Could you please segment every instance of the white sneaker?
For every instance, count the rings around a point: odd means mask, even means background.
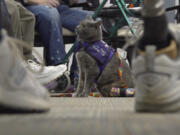
[[[63,75],[63,73],[67,70],[67,66],[64,64],[56,66],[46,66],[44,67],[42,72],[37,72],[40,71],[41,67],[41,65],[32,60],[28,60],[27,62],[29,66],[32,70],[36,72],[35,74],[34,72],[34,75],[39,82],[44,85],[50,83],[50,82],[55,80],[62,75]]]
[[[2,31],[2,39],[0,43],[0,63],[1,61],[0,68],[0,106],[5,108],[18,110],[23,111],[45,111],[49,110],[49,95],[47,91],[37,80],[32,77],[31,73],[27,71],[25,65],[23,61],[19,55],[20,52],[18,50],[16,44],[16,40],[7,36],[5,31]],[[20,42],[22,41],[17,41]]]
[[[155,53],[156,50],[154,46],[147,46],[146,49],[145,56],[141,55],[140,55],[135,59],[133,61],[133,72],[135,76],[135,110],[138,112],[171,112],[180,111],[180,60],[178,57],[175,61],[167,56],[168,55],[163,54],[156,56]]]

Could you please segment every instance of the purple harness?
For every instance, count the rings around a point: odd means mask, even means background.
[[[92,44],[86,43],[88,42],[83,42],[83,43],[82,45],[79,41],[77,44],[76,49],[75,53],[76,52],[81,48],[82,48],[92,57],[97,61],[98,66],[100,70],[100,72],[98,76],[95,81],[97,84],[97,81],[99,77],[103,71],[107,64],[110,60],[112,57],[114,53],[114,49],[106,44],[106,43],[101,40],[99,41],[98,41]]]

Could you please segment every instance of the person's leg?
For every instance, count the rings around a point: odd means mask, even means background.
[[[49,65],[57,65],[61,63],[64,58],[66,54],[62,36],[62,31],[61,18],[56,8],[51,8],[46,6],[42,6],[36,5],[38,6],[27,6],[28,9],[35,15],[36,19],[36,27],[40,34],[45,48],[45,55],[46,64]]]
[[[0,58],[0,62],[4,64],[0,64],[0,72],[1,76],[0,77],[0,104],[1,112],[5,113],[12,112],[14,111],[15,113],[20,112],[37,112],[49,111],[49,96],[47,90],[39,83],[38,82],[25,67],[23,62],[22,59],[19,54],[19,50],[17,48],[16,42],[20,42],[22,44],[24,43],[13,38],[8,37],[6,31],[2,29],[2,22],[1,1],[0,4],[0,53],[1,57]]]
[[[10,15],[10,24],[12,28],[13,33],[13,37],[18,38],[16,39],[22,40],[26,42],[31,46],[29,47],[33,46],[34,36],[35,19],[32,13],[26,9],[19,3],[13,0],[6,0],[5,3],[6,1],[7,8]],[[33,58],[31,49],[27,49],[23,47],[19,47],[20,51],[21,49],[22,54],[24,54],[24,58],[27,59]]]
[[[1,14],[1,18],[4,18],[1,20],[1,24],[2,28],[7,30],[9,36],[15,37],[14,36],[14,34],[10,23],[11,23],[9,11],[8,13],[7,9],[7,5],[5,1],[4,0],[0,2],[1,6],[0,8]]]
[[[66,5],[61,5],[57,7],[58,10],[60,14],[62,19],[62,23],[63,27],[64,27],[72,31],[74,31],[77,26],[79,25],[80,21],[84,20],[85,19],[87,15],[93,15],[93,12],[91,11],[85,11],[78,9],[74,9],[70,8]]]
[[[26,42],[33,47],[34,43],[35,23],[35,18],[33,14],[25,8],[19,3],[17,3],[17,6],[19,10],[20,16],[21,30],[22,40]],[[25,59],[33,59],[32,52],[32,50],[30,49],[23,48],[23,52]]]
[[[6,5],[8,10],[9,16],[10,14],[10,21],[13,34],[14,37],[20,39],[21,41],[22,37],[21,32],[20,17],[20,14],[17,6],[17,2],[16,2],[13,0],[5,0]],[[9,32],[8,33],[9,35]]]
[[[23,30],[21,30],[20,15],[19,10],[17,6],[17,2],[13,0],[5,0],[6,5],[8,10],[8,12],[10,16],[10,22],[5,22],[7,23],[11,23],[9,24],[10,26],[8,27],[12,28],[12,33],[14,34],[10,34],[8,30],[7,28],[8,34],[9,34],[15,38],[16,38],[20,40],[24,39],[22,37],[21,31]],[[23,54],[23,47],[18,46],[18,49],[19,47],[21,53]]]

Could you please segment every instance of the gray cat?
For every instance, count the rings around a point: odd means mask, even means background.
[[[106,97],[110,97],[111,95],[111,89],[114,88],[122,88],[122,83],[120,83],[120,77],[118,73],[118,72],[120,65],[122,65],[123,73],[121,79],[125,82],[128,87],[133,88],[132,76],[131,71],[128,64],[127,64],[126,60],[121,59],[121,63],[120,64],[120,60],[116,54],[116,52],[110,53],[104,53],[102,48],[97,48],[102,46],[100,46],[100,44],[104,44],[105,45],[105,49],[110,48],[111,52],[112,52],[112,48],[102,41],[102,39],[101,20],[98,20],[94,21],[89,15],[85,20],[80,23],[80,24],[76,29],[77,39],[78,37],[79,48],[76,54],[77,64],[78,62],[79,75],[78,86],[74,96],[79,97],[88,97],[91,91],[90,90],[94,83],[96,83],[97,87],[97,88],[102,95]],[[103,71],[102,72],[99,66],[101,62],[97,61],[93,54],[88,53],[87,50],[91,50],[92,45],[97,44],[99,43],[100,42],[99,46],[95,47],[94,47],[97,52],[102,54],[101,56],[102,58],[107,57],[106,60],[110,57],[109,62],[105,64]],[[106,56],[108,54],[108,55],[112,54],[112,57]],[[84,47],[85,45],[86,43],[86,47]],[[101,64],[102,65],[105,63]]]

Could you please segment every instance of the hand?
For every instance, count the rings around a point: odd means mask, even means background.
[[[47,0],[48,4],[52,6],[52,7],[56,7],[60,5],[59,1],[57,0]]]
[[[56,7],[60,5],[59,1],[55,0],[28,0],[31,2],[37,5],[44,5],[52,7]]]

